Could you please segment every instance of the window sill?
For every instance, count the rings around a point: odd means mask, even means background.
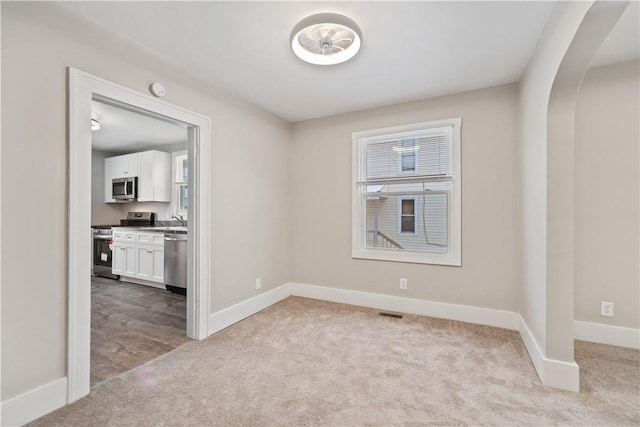
[[[357,259],[363,259],[385,261],[390,261],[407,263],[428,264],[433,265],[454,266],[461,267],[461,256],[457,255],[425,253],[421,252],[412,252],[408,251],[400,252],[391,250],[377,249],[360,249],[352,249],[352,258]]]

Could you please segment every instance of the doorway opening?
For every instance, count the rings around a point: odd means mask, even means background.
[[[186,337],[193,339],[202,339],[208,336],[208,318],[210,275],[209,188],[210,118],[201,115],[75,69],[70,68],[68,73],[69,83],[69,246],[68,254],[69,288],[68,378],[68,404],[89,393],[90,385],[91,317],[91,287],[92,245],[88,233],[91,228],[92,183],[92,110],[95,102],[179,126],[186,131],[186,161],[188,176],[185,182],[176,183],[175,190],[182,193],[183,200],[190,195],[188,203],[181,204],[187,217],[186,223],[179,226],[187,235],[186,249],[188,261],[186,275]],[[142,280],[147,285],[162,281],[160,277],[154,277],[153,269]],[[151,252],[144,267],[153,265],[153,242],[139,242],[143,244],[149,243]],[[109,186],[104,183],[105,195]],[[170,204],[169,212],[175,204]]]
[[[188,237],[188,150],[188,126],[164,120],[123,107],[113,100],[92,99],[91,202],[92,255],[91,298],[90,387],[117,376],[164,354],[189,341],[186,335],[186,293],[188,260],[187,251]],[[128,184],[131,197],[120,194]]]

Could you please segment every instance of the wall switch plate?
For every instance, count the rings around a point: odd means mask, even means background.
[[[614,315],[614,304],[613,302],[609,302],[601,301],[601,316],[608,317],[613,317]]]
[[[256,290],[262,289],[261,288],[261,279],[259,278],[257,278],[255,284],[255,286]]]
[[[400,289],[405,290],[407,290],[408,284],[408,282],[406,278],[401,278],[400,281]]]

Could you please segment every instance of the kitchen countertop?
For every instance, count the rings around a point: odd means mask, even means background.
[[[142,232],[143,231],[160,231],[164,232],[175,233],[186,234],[187,232],[187,227],[185,226],[155,226],[153,227],[141,227]]]
[[[140,227],[128,226],[118,226],[112,228],[124,231],[144,231],[157,232],[170,233],[187,234],[187,227],[173,226],[144,226]]]

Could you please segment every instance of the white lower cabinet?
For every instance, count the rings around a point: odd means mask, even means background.
[[[115,274],[127,276],[135,276],[135,271],[136,261],[135,263],[136,249],[135,244],[124,242],[115,242],[114,240],[112,258],[112,273]]]
[[[140,279],[159,282],[163,282],[164,268],[164,248],[161,246],[142,244],[136,244],[136,261],[137,259],[136,277]]]
[[[153,282],[164,283],[164,237],[163,233],[146,232],[136,232],[128,230],[125,232],[114,230],[113,256],[112,272],[119,275]],[[146,242],[144,243],[134,243],[136,242]]]

